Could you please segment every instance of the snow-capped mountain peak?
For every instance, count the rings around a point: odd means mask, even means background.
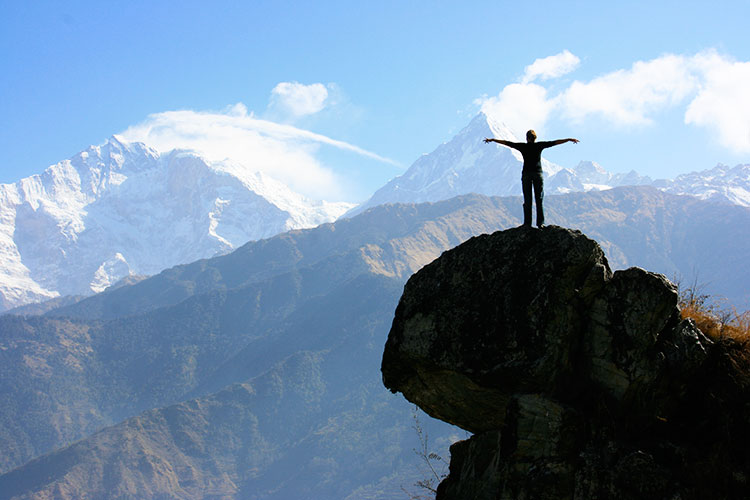
[[[268,237],[290,229],[309,227],[334,220],[353,205],[346,203],[331,203],[306,199],[268,176],[231,161],[212,163],[192,152],[179,150],[161,154],[141,143],[129,143],[114,135],[103,144],[91,147],[46,169],[43,173],[9,184],[0,185],[0,256],[4,264],[0,272],[0,310],[60,295],[86,294],[100,291],[130,274],[153,274],[165,268],[226,252],[250,240]]]
[[[485,123],[489,129],[490,133],[487,137],[492,137],[498,139],[507,140],[513,142],[521,142],[521,139],[518,138],[505,123],[490,116],[481,111],[472,121],[483,127]]]
[[[657,185],[664,190],[676,194],[686,194],[719,203],[735,204],[750,207],[750,164],[742,164],[731,167],[719,164],[712,169],[680,175],[673,180],[655,181]]]
[[[595,162],[591,161],[582,161],[572,170],[579,176],[593,181],[597,180],[598,181],[605,182],[609,180],[609,174],[602,166]]]
[[[489,195],[515,195],[521,192],[520,182],[523,161],[519,151],[500,145],[484,143],[484,138],[491,137],[522,143],[504,123],[480,112],[453,139],[439,146],[432,152],[422,156],[401,176],[393,179],[380,189],[366,202],[348,214],[355,214],[369,207],[388,202],[415,202],[436,201],[467,193],[475,193]],[[549,176],[558,173],[562,168],[543,159],[542,164],[545,174]]]

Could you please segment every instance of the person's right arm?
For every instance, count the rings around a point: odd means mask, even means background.
[[[484,141],[486,143],[494,142],[502,145],[516,149],[517,149],[518,143],[513,142],[499,139],[489,138],[485,138]]]

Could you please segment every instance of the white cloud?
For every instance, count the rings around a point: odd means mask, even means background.
[[[538,78],[545,80],[553,78],[557,78],[571,72],[579,65],[580,59],[569,51],[565,50],[555,55],[543,58],[537,59],[530,65],[525,68],[525,73],[522,82],[527,83],[532,82]]]
[[[178,149],[189,149],[199,153],[211,161],[220,161],[228,158],[243,165],[252,171],[261,171],[288,185],[292,190],[316,199],[338,200],[345,199],[344,180],[317,159],[316,153],[322,144],[384,162],[395,163],[390,160],[351,144],[295,127],[255,118],[241,102],[222,112],[172,111],[150,115],[144,122],[130,127],[119,135],[125,140],[142,142],[162,152]]]
[[[696,76],[689,68],[689,60],[683,56],[668,55],[646,62],[637,62],[628,70],[618,70],[596,78],[588,82],[575,81],[561,96],[561,111],[574,121],[581,121],[589,115],[598,115],[618,124],[632,125],[651,123],[649,115],[663,107],[680,102],[696,89],[698,82]]]
[[[712,130],[722,145],[738,153],[750,153],[750,93],[747,88],[750,81],[750,62],[735,62],[722,57],[714,52],[697,55],[692,64],[703,74],[703,82],[696,96],[690,103],[685,114],[685,123],[702,126]]]
[[[531,83],[516,83],[505,87],[498,96],[485,99],[480,102],[482,111],[489,116],[505,123],[517,137],[524,137],[527,130],[533,127],[540,135],[548,118],[556,105],[555,101],[547,98],[547,90],[542,86]]]
[[[580,59],[566,49],[559,54],[535,60],[532,64],[526,67],[524,76],[520,83],[509,84],[495,97],[485,98],[478,101],[484,113],[506,124],[517,137],[524,137],[527,130],[533,128],[541,135],[548,119],[558,105],[559,98],[555,97],[549,98],[547,88],[532,82],[537,79],[546,80],[562,76],[572,71],[578,66]]]
[[[275,86],[271,93],[270,108],[277,110],[288,115],[293,119],[317,113],[321,111],[326,105],[328,98],[328,90],[322,83],[316,83],[307,85],[296,82],[281,82]]]
[[[547,119],[558,118],[578,124],[594,116],[617,126],[648,126],[653,124],[661,111],[683,105],[685,124],[705,127],[712,132],[721,144],[736,153],[750,153],[750,92],[746,91],[750,78],[750,62],[737,62],[711,49],[691,56],[669,54],[647,61],[638,61],[629,68],[616,70],[586,81],[575,81],[553,96],[547,88],[532,81],[557,77],[574,69],[580,60],[568,51],[547,58],[539,59],[527,67],[522,82],[508,85],[496,96],[479,100],[482,110],[497,120],[505,122],[513,132],[522,136],[523,130],[531,127],[542,128]]]

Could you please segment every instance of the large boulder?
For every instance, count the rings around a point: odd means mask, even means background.
[[[384,384],[433,416],[477,434],[452,446],[450,474],[439,488],[438,499],[555,498],[698,498],[719,484],[727,497],[747,487],[748,448],[705,426],[746,429],[748,406],[736,405],[730,417],[710,408],[713,396],[723,391],[725,400],[748,396],[735,377],[717,377],[724,359],[741,359],[717,348],[690,321],[681,321],[675,286],[662,276],[637,268],[612,273],[599,245],[579,232],[552,226],[541,230],[518,228],[476,237],[447,252],[414,275],[405,286],[384,351],[382,369]],[[747,438],[747,431],[737,430],[740,439]],[[691,459],[703,453],[701,461]]]
[[[577,351],[585,318],[580,313],[604,285],[611,273],[601,247],[580,233],[549,226],[543,231],[520,228],[472,238],[423,268],[408,281],[398,306],[383,357],[382,369],[385,386],[402,392],[406,398],[422,407],[429,414],[473,432],[499,428],[510,396],[516,392],[557,394],[576,389],[570,383],[577,366],[569,361],[572,353]]]

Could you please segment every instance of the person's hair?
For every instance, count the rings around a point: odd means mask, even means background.
[[[537,139],[537,136],[534,130],[528,130],[526,134],[527,141],[529,141],[532,137],[534,141]]]

